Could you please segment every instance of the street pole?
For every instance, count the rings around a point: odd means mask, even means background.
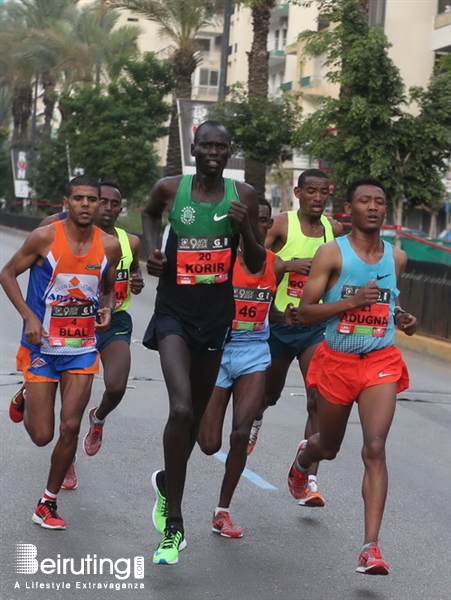
[[[224,24],[222,41],[221,54],[220,77],[218,95],[218,101],[224,100],[226,95],[227,79],[228,54],[231,16],[232,12],[232,6],[233,0],[225,0],[224,15]]]

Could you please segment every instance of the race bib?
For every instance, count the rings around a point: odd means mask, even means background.
[[[271,289],[259,289],[234,287],[235,308],[236,316],[232,324],[232,329],[236,330],[255,331],[261,331],[266,326],[268,314],[272,297]]]
[[[354,309],[344,312],[340,316],[340,320],[336,328],[339,333],[351,335],[358,335],[372,337],[384,337],[389,324],[390,314],[390,290],[386,289],[380,289],[377,302],[367,307]],[[360,288],[356,286],[344,285],[342,291],[341,299],[345,299],[354,296]]]
[[[76,348],[96,346],[95,329],[95,310],[92,304],[78,305],[52,306],[49,325],[49,337],[48,342],[50,346],[59,347],[72,347]]]
[[[129,271],[126,269],[121,269],[116,271],[115,296],[115,310],[119,309],[127,298],[129,294]]]
[[[206,236],[204,237],[178,237],[177,246],[177,283],[181,285],[212,284],[223,283],[228,280],[231,267],[232,256],[231,245],[231,238],[227,236]]]
[[[289,271],[288,276],[287,294],[289,297],[301,299],[305,285],[309,276],[301,274],[290,272]]]

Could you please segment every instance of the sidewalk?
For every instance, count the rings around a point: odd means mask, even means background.
[[[418,353],[450,362],[451,360],[451,343],[433,338],[416,334],[414,336],[410,337],[399,331],[396,331],[396,345],[402,349],[406,349]]]

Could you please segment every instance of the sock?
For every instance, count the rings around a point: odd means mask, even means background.
[[[214,515],[215,517],[220,512],[224,512],[228,514],[229,514],[229,508],[225,508],[221,507],[218,506],[215,510]]]
[[[317,476],[315,475],[309,475],[308,478],[309,482],[311,481],[315,483],[317,483]]]
[[[96,410],[93,414],[91,419],[94,425],[103,425],[105,421],[105,419],[102,420],[98,419],[96,415],[97,409]]]
[[[184,532],[183,519],[182,517],[168,517],[166,520],[166,528],[173,528],[181,531]]]
[[[262,422],[263,419],[257,420],[256,418],[253,423],[253,427],[257,427],[261,426]]]
[[[296,458],[295,463],[296,469],[302,473],[308,473],[309,469],[310,468],[303,468],[299,463],[299,457],[301,453],[299,453],[299,454]]]
[[[375,544],[375,542],[370,542],[368,543],[363,545],[362,548],[362,552],[369,549],[369,548]]]
[[[47,489],[46,488],[43,497],[41,498],[41,502],[49,501],[56,502],[57,496],[58,495],[51,492]]]

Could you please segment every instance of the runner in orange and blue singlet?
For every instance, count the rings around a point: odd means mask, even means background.
[[[10,407],[10,416],[16,423],[22,420],[33,442],[40,447],[48,444],[54,437],[54,408],[57,386],[61,382],[61,415],[60,436],[52,454],[51,465],[46,489],[33,514],[33,521],[48,529],[65,529],[66,523],[57,513],[57,496],[66,475],[73,467],[81,420],[90,395],[94,373],[98,373],[98,353],[96,347],[96,332],[100,333],[109,327],[114,299],[115,268],[120,257],[120,249],[117,241],[92,225],[98,209],[100,189],[97,180],[87,175],[74,178],[69,184],[64,202],[68,212],[67,218],[33,231],[3,269],[0,275],[4,290],[24,320],[21,344],[17,356],[17,367],[22,370],[26,382],[12,400]],[[25,301],[17,283],[17,277],[28,269],[30,273],[27,296]]]

